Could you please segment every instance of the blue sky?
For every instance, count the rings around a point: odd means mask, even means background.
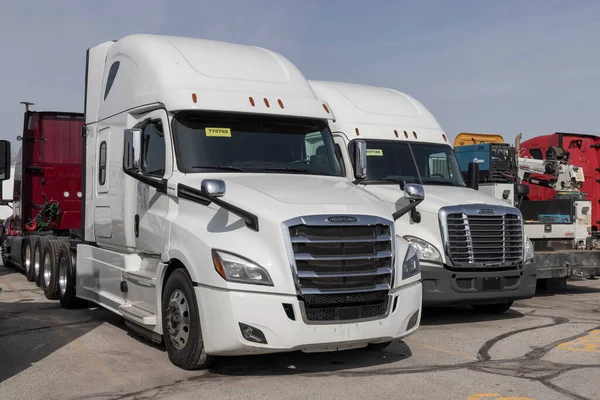
[[[526,138],[557,131],[598,133],[598,95],[600,91],[600,53],[597,49],[600,35],[600,1],[539,0],[517,1],[449,0],[389,1],[231,0],[152,0],[22,1],[0,0],[0,47],[3,53],[0,66],[0,116],[4,122],[0,137],[14,140],[21,133],[23,108],[19,101],[33,101],[37,110],[83,111],[85,52],[88,47],[132,33],[152,33],[215,39],[265,47],[285,55],[311,79],[334,80],[391,87],[412,94],[431,110],[450,137],[464,131],[499,133],[511,141],[519,131]]]

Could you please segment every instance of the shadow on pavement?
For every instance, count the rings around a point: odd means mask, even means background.
[[[217,358],[209,371],[214,374],[237,376],[254,376],[287,375],[328,372],[387,365],[412,357],[411,349],[402,341],[396,341],[383,350],[373,350],[364,348],[336,352],[316,353],[310,353],[296,352],[254,356]]]
[[[456,324],[466,324],[471,323],[515,319],[524,317],[523,314],[513,309],[511,309],[501,315],[495,314],[489,314],[476,312],[468,306],[441,306],[439,307],[425,308],[422,313],[421,324],[423,326],[430,326]]]
[[[113,314],[106,310],[98,309],[92,310],[88,309],[68,310],[63,310],[58,302],[38,302],[28,297],[20,300],[9,302],[0,302],[0,383],[20,373],[41,360],[105,322],[117,322],[109,317]],[[0,296],[8,290],[4,288]]]
[[[568,295],[587,294],[600,293],[600,281],[580,278],[571,278],[565,282],[564,279],[558,279],[538,280],[535,297],[544,297],[560,295]]]

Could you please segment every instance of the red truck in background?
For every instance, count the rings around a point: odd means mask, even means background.
[[[30,111],[28,104],[24,116],[23,135],[18,138],[23,144],[18,153],[14,177],[13,214],[5,226],[2,245],[4,264],[24,268],[28,281],[34,281],[46,291],[51,282],[44,282],[42,263],[55,261],[55,251],[59,241],[67,239],[74,229],[81,229],[82,199],[82,128],[84,124],[84,117],[83,113],[59,112],[44,112]],[[58,293],[45,293],[48,298],[56,297]]]
[[[535,159],[544,159],[547,149],[551,146],[562,147],[569,155],[569,163],[583,169],[585,180],[581,189],[585,194],[585,200],[590,200],[592,204],[592,236],[597,242],[600,238],[600,137],[592,134],[570,133],[557,132],[552,134],[540,136],[521,142],[521,156],[531,157]],[[556,195],[554,189],[530,185],[529,200],[551,200]]]

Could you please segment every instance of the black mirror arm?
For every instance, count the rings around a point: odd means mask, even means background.
[[[247,211],[240,208],[221,199],[221,198],[212,196],[202,189],[200,192],[204,198],[237,216],[241,218],[245,223],[247,227],[255,231],[259,231],[259,222],[257,216]]]
[[[411,219],[415,222],[420,222],[420,213],[415,208],[424,200],[422,199],[419,200],[411,200],[410,203],[392,214],[394,221],[398,220],[402,216],[411,211]]]

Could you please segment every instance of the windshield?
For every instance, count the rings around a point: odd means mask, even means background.
[[[367,148],[367,178],[361,183],[370,184],[379,183],[383,184],[393,181],[437,185],[465,186],[461,173],[452,148],[448,145],[438,144],[394,141],[366,140]]]
[[[198,112],[178,113],[173,121],[173,132],[179,169],[183,172],[206,172],[211,171],[273,173],[288,173],[341,176],[341,168],[335,155],[333,140],[326,121],[299,118]]]

